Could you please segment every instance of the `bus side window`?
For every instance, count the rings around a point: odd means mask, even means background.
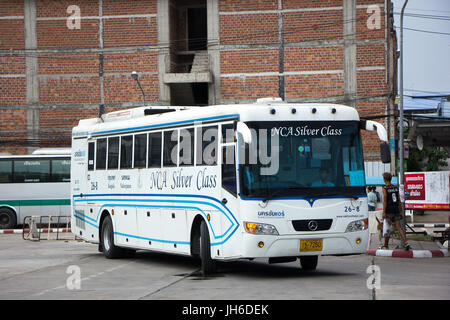
[[[108,165],[108,170],[111,169],[118,169],[119,146],[119,137],[112,137],[108,138],[108,161],[107,159]]]
[[[145,168],[146,166],[147,150],[147,134],[137,134],[139,135],[135,135],[134,148],[134,168]]]
[[[162,133],[160,132],[149,133],[148,147],[149,151],[148,152],[149,159],[148,160],[148,166],[151,167],[155,167],[160,168],[161,166],[161,155],[162,137]]]
[[[217,165],[218,134],[218,126],[209,126],[207,127],[198,127],[196,139],[197,139],[197,148],[196,153],[197,157],[196,164],[199,165]]]
[[[50,160],[31,159],[29,160],[14,160],[14,183],[23,183],[46,182],[50,182]]]
[[[51,176],[52,182],[70,182],[70,159],[52,159],[51,162],[52,162],[51,167]]]
[[[96,160],[96,170],[102,169],[106,169],[106,151],[107,139],[105,138],[103,139],[98,139],[97,141]]]
[[[222,143],[231,143],[235,141],[235,127],[233,123],[229,123],[227,124],[222,124],[221,128],[222,134]]]
[[[178,130],[173,130],[171,131],[165,131],[164,134],[164,139],[163,162],[163,166],[169,167],[176,166],[177,166],[178,144]]]
[[[194,165],[194,131],[193,127],[188,129],[181,129],[180,132],[179,157],[180,159],[180,166]]]
[[[120,169],[127,169],[132,168],[132,161],[133,141],[133,137],[134,136],[131,135],[127,136],[122,136],[121,139],[120,160]]]
[[[222,187],[235,196],[237,195],[236,173],[235,162],[235,150],[234,146],[223,146],[222,149]]]
[[[88,145],[88,170],[90,171],[94,170],[94,165],[95,147],[95,142],[89,142]]]
[[[12,183],[12,160],[0,160],[0,183]]]

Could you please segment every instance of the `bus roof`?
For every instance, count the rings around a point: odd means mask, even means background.
[[[201,123],[215,122],[228,120],[255,121],[359,121],[359,115],[355,108],[337,104],[311,103],[286,103],[272,98],[259,100],[253,104],[220,105],[203,107],[185,107],[155,106],[141,107],[113,112],[104,115],[100,118],[95,118],[80,120],[78,126],[73,129],[73,137],[98,136],[145,130],[158,129]]]
[[[55,155],[57,154],[50,155],[42,154],[32,154],[30,155],[0,155],[0,159],[4,160],[7,159],[31,159],[56,158],[63,158],[61,159],[70,158],[71,156],[71,154],[63,154]]]
[[[70,155],[71,153],[71,148],[40,148],[32,152],[33,155]]]

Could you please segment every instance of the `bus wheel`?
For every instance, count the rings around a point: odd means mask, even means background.
[[[1,208],[0,209],[0,229],[12,229],[16,227],[17,222],[17,218],[13,210],[3,207]]]
[[[201,271],[204,276],[214,273],[216,270],[216,263],[211,257],[210,239],[209,234],[208,228],[205,221],[202,221],[200,227],[200,249],[201,267]]]
[[[119,258],[123,257],[125,252],[122,248],[115,246],[114,241],[113,226],[112,221],[110,216],[107,216],[104,220],[102,224],[101,229],[100,244],[102,248],[102,252],[103,252],[106,258],[111,259]]]
[[[318,262],[318,256],[304,256],[299,258],[300,260],[300,264],[303,270],[315,270],[317,266]]]

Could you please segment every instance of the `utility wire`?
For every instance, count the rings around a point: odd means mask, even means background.
[[[444,35],[450,35],[450,33],[440,32],[427,30],[419,29],[404,27],[403,28],[403,29],[412,31],[417,32],[427,33],[431,34]],[[399,29],[399,27],[398,26],[394,26],[394,27]]]

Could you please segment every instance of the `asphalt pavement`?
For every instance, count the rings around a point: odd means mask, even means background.
[[[298,261],[280,264],[268,264],[267,260],[260,259],[219,263],[219,273],[210,277],[202,277],[199,272],[199,260],[188,257],[142,251],[138,251],[134,258],[109,260],[97,251],[97,245],[76,241],[58,241],[54,240],[35,242],[21,240],[21,235],[9,234],[0,236],[0,299],[141,299],[145,300],[172,299],[199,299],[203,300],[218,299],[256,300],[263,299],[283,300],[308,299],[343,299],[347,300],[394,299],[450,299],[450,258],[408,259],[381,257],[364,255],[341,257],[321,257],[316,271],[302,271]],[[373,268],[368,270],[373,263],[379,275],[376,285],[368,286]]]

